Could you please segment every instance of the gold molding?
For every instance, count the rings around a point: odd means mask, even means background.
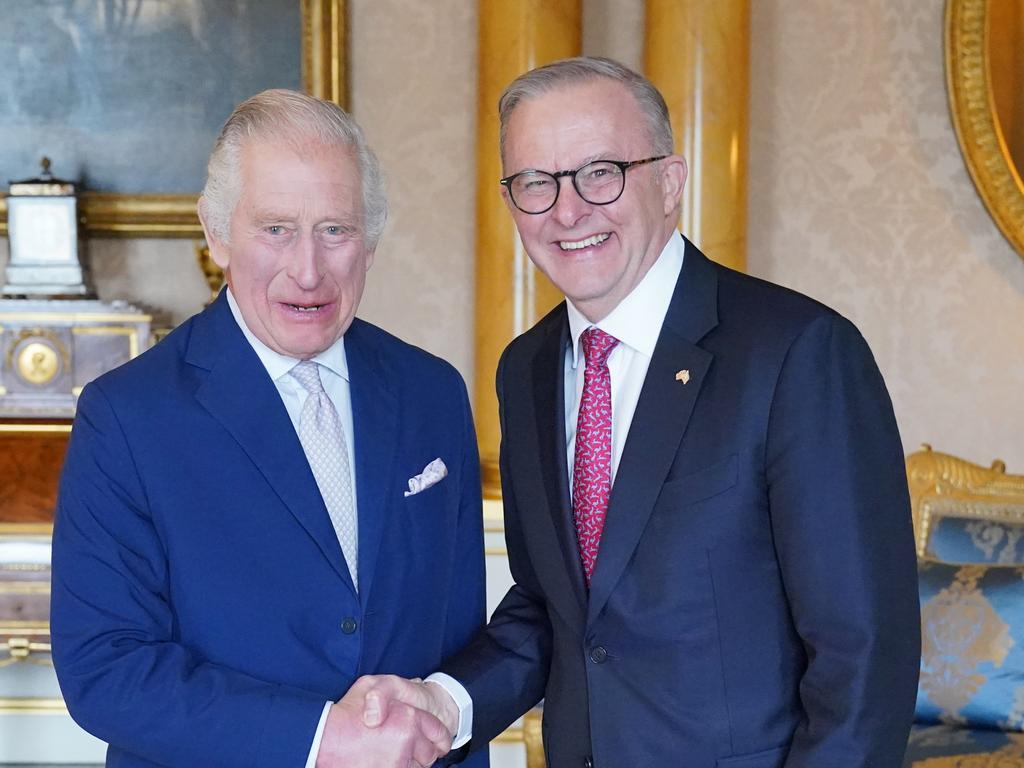
[[[86,233],[93,236],[202,238],[203,234],[196,213],[197,194],[127,194],[84,192],[80,200],[80,213],[84,219]],[[347,97],[346,76],[346,0],[298,0],[301,13],[302,87],[312,94],[333,100],[344,106]],[[7,233],[7,202],[0,196],[0,236]]]
[[[71,433],[71,424],[44,424],[22,423],[4,423],[0,425],[0,433]]]
[[[945,30],[945,47],[947,90],[953,124],[965,163],[978,192],[995,223],[1020,256],[1024,259],[1024,185],[1017,170],[1009,159],[1009,153],[994,111],[988,67],[986,20],[990,0],[947,0]]]
[[[28,537],[48,539],[52,538],[53,527],[52,523],[6,523],[0,522],[0,538],[9,537],[16,537],[20,539]],[[9,425],[0,425],[0,431],[3,431],[3,427]]]
[[[0,714],[27,715],[61,715],[65,716],[69,714],[66,705],[62,699],[24,698],[0,698]]]

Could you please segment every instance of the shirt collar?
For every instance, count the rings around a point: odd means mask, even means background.
[[[684,258],[685,244],[680,234],[674,231],[658,258],[640,282],[607,316],[597,323],[592,323],[567,299],[567,310],[572,348],[572,368],[576,368],[580,358],[580,337],[585,330],[594,326],[611,335],[627,346],[649,357],[653,356],[654,349],[677,282]]]
[[[277,381],[288,374],[300,360],[279,353],[273,350],[255,336],[246,324],[231,290],[226,288],[228,305],[235,320],[273,381]],[[327,348],[311,359],[333,372],[345,380],[350,381],[344,344],[344,335]]]

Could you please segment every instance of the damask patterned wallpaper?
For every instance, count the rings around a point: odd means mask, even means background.
[[[985,464],[996,455],[1006,460],[1011,471],[1024,469],[1024,261],[1010,249],[983,208],[964,167],[949,118],[943,73],[943,0],[752,0],[749,271],[795,288],[837,308],[857,324],[871,344],[892,393],[906,451],[924,442]],[[469,379],[473,364],[476,1],[350,0],[352,108],[379,154],[389,182],[392,215],[369,278],[361,315],[452,361]],[[192,243],[170,240],[103,240],[90,243],[101,297],[135,297],[169,310],[178,321],[202,306],[206,288],[193,264]],[[612,55],[639,66],[642,55],[642,0],[586,0],[584,42],[587,52]]]
[[[1010,471],[1024,472],[1024,264],[998,232],[971,183],[958,150],[945,97],[942,0],[755,0],[752,4],[752,80],[748,271],[790,286],[830,304],[856,322],[871,345],[890,389],[907,453],[926,442],[986,465],[995,456],[1005,459]]]

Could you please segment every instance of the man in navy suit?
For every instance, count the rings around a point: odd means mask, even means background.
[[[849,321],[809,298],[710,262],[676,231],[687,166],[675,153],[665,101],[649,81],[608,59],[572,59],[531,71],[512,83],[501,99],[503,193],[530,259],[564,292],[568,300],[507,347],[496,373],[502,432],[501,469],[509,561],[515,582],[481,637],[442,666],[449,691],[382,678],[371,691],[373,700],[400,700],[430,709],[444,719],[471,714],[472,748],[480,747],[543,696],[543,738],[549,764],[558,768],[628,768],[654,766],[697,768],[897,768],[901,763],[914,705],[919,655],[919,629],[914,552],[902,450],[888,394],[866,343]]]
[[[62,479],[53,540],[52,628],[55,666],[70,713],[83,727],[108,743],[108,766],[295,766],[426,766],[449,750],[453,733],[427,713],[397,705],[377,730],[364,727],[365,672],[423,676],[466,643],[485,618],[479,470],[473,425],[464,384],[452,366],[354,317],[387,211],[377,163],[354,120],[333,104],[291,91],[265,91],[237,107],[216,142],[199,211],[213,258],[225,270],[228,286],[210,307],[183,324],[153,349],[83,389]]]

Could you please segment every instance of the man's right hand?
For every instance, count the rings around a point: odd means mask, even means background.
[[[427,712],[399,701],[389,701],[386,720],[375,727],[367,727],[364,723],[365,695],[374,685],[373,678],[360,678],[348,691],[344,697],[330,708],[316,762],[316,768],[425,768],[450,751],[452,734],[441,721]]]

